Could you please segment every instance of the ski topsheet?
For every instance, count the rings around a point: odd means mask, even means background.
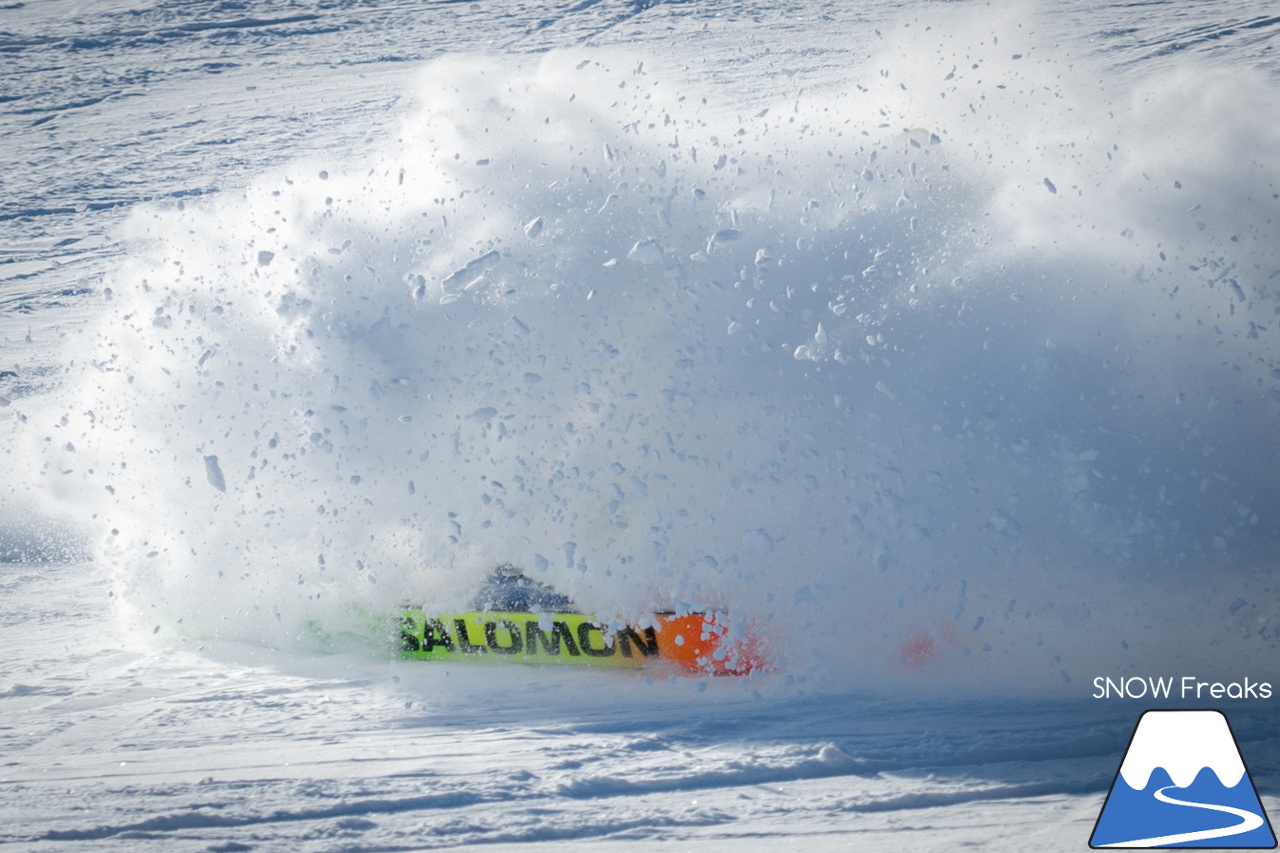
[[[499,660],[512,662],[640,668],[667,663],[698,674],[737,675],[764,670],[763,661],[753,639],[744,632],[731,632],[725,620],[717,614],[699,613],[686,614],[658,613],[649,626],[613,626],[589,615],[574,612],[476,611],[433,615],[419,609],[407,609],[401,612],[401,650],[404,658],[435,660]]]

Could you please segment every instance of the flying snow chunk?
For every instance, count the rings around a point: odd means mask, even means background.
[[[444,285],[464,284],[477,278],[492,269],[501,258],[500,253],[494,249],[468,262],[465,266],[456,270],[443,280]]]
[[[766,531],[762,527],[744,532],[742,537],[744,546],[757,551],[762,554],[772,552],[775,548],[775,539]]]
[[[530,239],[537,238],[541,233],[543,229],[543,219],[539,216],[527,223],[524,227],[524,234]]]
[[[811,343],[798,346],[792,356],[797,360],[809,360],[818,361],[824,354],[828,338],[827,333],[820,322]]]
[[[207,455],[203,457],[207,479],[210,485],[221,492],[225,492],[226,488],[225,479],[220,467],[218,459],[216,455]]]
[[[872,559],[874,565],[878,571],[882,572],[887,571],[892,562],[892,554],[887,543],[881,540],[876,546],[874,550]]]
[[[663,250],[661,246],[656,240],[649,238],[636,243],[627,254],[627,259],[648,265],[656,264],[663,262]]]

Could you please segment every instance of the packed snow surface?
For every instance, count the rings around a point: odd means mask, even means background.
[[[1263,3],[1036,4],[516,3],[57,3],[0,8],[6,191],[0,203],[0,556],[6,600],[2,665],[5,841],[54,849],[65,840],[211,849],[404,849],[465,844],[769,844],[793,835],[810,845],[1077,849],[1085,843],[1139,705],[1090,699],[1095,677],[1273,681],[1279,607],[1272,572],[1280,538],[1279,115],[1273,42],[1280,22]],[[493,567],[509,562],[606,619],[641,620],[656,610],[712,610],[769,634],[772,672],[741,680],[437,666],[398,660],[377,619],[403,604],[456,611]],[[1266,699],[1226,707],[1264,800],[1275,753]]]

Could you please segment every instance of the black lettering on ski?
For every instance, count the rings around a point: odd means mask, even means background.
[[[637,633],[635,627],[627,627],[616,632],[615,639],[615,644],[619,649],[623,657],[629,658],[633,656],[632,643],[638,648],[643,657],[656,657],[660,655],[655,630],[651,627],[643,629],[643,636]]]
[[[404,652],[416,652],[421,650],[421,639],[418,635],[416,622],[412,617],[406,616],[401,619],[400,644],[400,650]]]
[[[498,620],[497,622],[491,621],[484,622],[484,634],[488,648],[500,654],[515,654],[521,652],[523,648],[522,636],[517,625],[509,620]],[[500,625],[508,632],[510,639],[510,645],[500,645],[497,638],[497,630]]]
[[[575,643],[567,623],[560,621],[553,621],[550,636],[541,628],[538,621],[528,619],[526,623],[525,646],[529,654],[537,654],[539,643],[546,654],[554,656],[560,656],[562,640],[569,656],[580,656],[580,651]]]
[[[433,618],[426,620],[421,645],[421,650],[430,653],[437,647],[441,647],[450,652],[457,651],[454,642],[441,620]]]
[[[583,652],[594,657],[612,657],[616,652],[615,646],[608,643],[599,625],[588,622],[583,622],[578,627],[577,634],[580,647]],[[591,644],[590,633],[594,630],[601,634],[601,644],[598,648]]]
[[[460,618],[454,620],[458,636],[458,647],[461,652],[469,654],[484,654],[487,650],[486,646],[473,644],[470,640],[467,632],[466,621]]]

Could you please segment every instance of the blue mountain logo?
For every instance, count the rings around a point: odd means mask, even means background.
[[[1215,710],[1176,711],[1154,710],[1142,714],[1093,831],[1090,848],[1157,848],[1272,849],[1278,844],[1225,715]]]

